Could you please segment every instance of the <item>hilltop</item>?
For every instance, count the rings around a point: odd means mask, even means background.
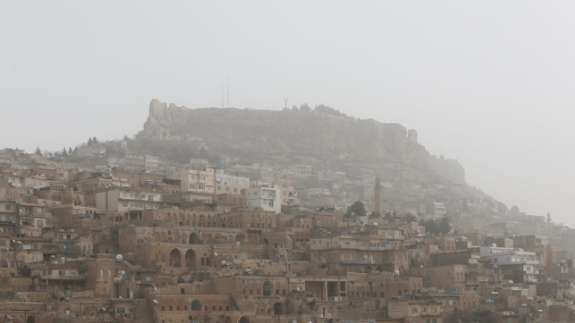
[[[498,212],[505,207],[466,184],[464,168],[457,161],[433,155],[418,141],[417,131],[396,123],[384,123],[371,119],[357,119],[323,105],[312,108],[304,106],[280,110],[266,110],[227,108],[200,108],[192,109],[162,102],[155,99],[150,102],[148,119],[129,147],[140,154],[149,154],[180,163],[186,163],[193,159],[204,159],[219,167],[228,168],[238,165],[258,165],[269,168],[276,179],[286,172],[290,172],[290,177],[302,169],[311,172],[313,179],[299,180],[295,184],[306,189],[312,188],[325,189],[332,193],[339,190],[333,198],[342,204],[358,198],[370,201],[374,178],[379,177],[384,184],[383,201],[386,207],[416,210],[429,209],[434,200],[451,206],[452,210],[460,210],[471,201],[478,199],[488,201],[488,209]],[[317,176],[334,180],[320,180]]]
[[[392,123],[381,123],[371,119],[366,120],[350,117],[324,106],[319,106],[314,109],[302,108],[285,109],[280,111],[227,108],[212,108],[190,109],[151,100],[149,116],[142,131],[137,135],[137,139],[144,147],[155,150],[154,143],[175,144],[191,155],[202,153],[220,157],[225,156],[248,162],[260,162],[270,160],[288,164],[293,161],[306,161],[313,164],[325,165],[366,167],[374,170],[383,178],[391,178],[403,175],[418,181],[426,181],[437,177],[454,183],[465,184],[464,168],[456,161],[436,157],[429,153],[418,141],[416,130],[407,130],[403,125]],[[159,151],[168,158],[175,157]]]

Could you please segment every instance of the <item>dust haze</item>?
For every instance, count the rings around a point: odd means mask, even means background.
[[[76,145],[93,136],[109,140],[137,134],[147,117],[149,100],[154,97],[192,107],[221,107],[223,89],[229,89],[229,106],[282,110],[285,105],[326,104],[352,116],[402,124],[419,131],[419,139],[432,153],[459,160],[466,170],[467,182],[512,206],[517,205],[529,214],[544,215],[549,211],[554,221],[573,224],[574,153],[572,149],[575,63],[572,38],[574,2],[568,1],[522,1],[449,1],[360,1],[298,1],[282,2],[258,1],[162,2],[140,1],[108,1],[88,2],[69,1],[3,2],[0,6],[0,114],[0,146],[55,150]]]

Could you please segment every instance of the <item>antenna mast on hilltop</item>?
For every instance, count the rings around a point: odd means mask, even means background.
[[[222,83],[221,90],[221,108],[230,107],[230,91],[229,78],[225,78],[227,79]]]
[[[221,108],[224,108],[225,106],[225,84],[222,84],[221,89]]]
[[[226,107],[230,107],[230,88],[229,75],[226,79]]]

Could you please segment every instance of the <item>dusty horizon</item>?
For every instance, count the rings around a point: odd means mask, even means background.
[[[535,1],[484,2],[465,5],[454,0],[414,5],[369,1],[359,4],[325,2],[309,3],[296,1],[281,6],[261,1],[250,1],[252,6],[230,2],[203,4],[179,3],[103,2],[81,5],[69,0],[35,4],[36,11],[21,3],[0,4],[0,37],[5,45],[0,64],[0,111],[6,114],[0,122],[0,146],[57,150],[83,142],[89,137],[111,139],[136,134],[145,122],[148,101],[154,97],[188,107],[221,106],[222,88],[229,88],[229,106],[281,109],[285,104],[326,104],[352,116],[399,123],[419,131],[420,141],[434,154],[456,159],[466,168],[468,182],[509,205],[517,205],[526,212],[543,216],[549,211],[554,221],[575,225],[572,183],[575,179],[572,167],[575,155],[569,148],[575,133],[570,124],[575,100],[572,78],[575,67],[571,60],[574,49],[569,33],[574,23],[568,15],[575,7],[570,1],[558,1],[548,5]]]

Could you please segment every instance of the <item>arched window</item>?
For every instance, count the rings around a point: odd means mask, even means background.
[[[195,252],[191,249],[187,251],[185,255],[185,259],[186,267],[190,269],[194,269],[196,265],[196,256]]]
[[[179,250],[177,249],[173,249],[170,253],[169,258],[169,262],[170,266],[175,267],[181,267],[182,264],[181,259],[181,254]]]
[[[275,303],[273,307],[274,314],[275,316],[279,316],[283,314],[283,304],[281,303]]]

